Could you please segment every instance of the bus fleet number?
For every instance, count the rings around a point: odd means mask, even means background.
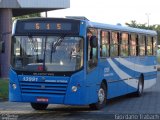
[[[23,77],[23,81],[33,82],[37,82],[38,80],[38,78],[34,77]]]

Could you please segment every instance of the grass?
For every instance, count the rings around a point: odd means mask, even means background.
[[[7,99],[8,97],[8,80],[0,79],[0,99]]]

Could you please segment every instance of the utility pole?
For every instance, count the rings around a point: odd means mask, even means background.
[[[147,15],[147,19],[148,29],[150,25],[149,24],[150,20],[149,22],[150,18],[149,20],[150,13],[145,13],[146,17]]]
[[[48,15],[47,10],[45,13],[45,16],[47,19]]]

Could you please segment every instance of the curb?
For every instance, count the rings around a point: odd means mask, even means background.
[[[0,102],[3,102],[8,101],[8,98],[0,98]]]

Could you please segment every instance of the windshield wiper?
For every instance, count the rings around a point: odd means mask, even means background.
[[[55,42],[52,43],[51,54],[50,59],[50,63],[52,63],[52,57],[53,55],[52,54],[56,52],[57,45],[58,46],[60,46],[64,39],[65,35],[60,36],[58,37],[56,42],[54,43]]]
[[[56,42],[54,43],[52,43],[52,48],[51,53],[56,52],[56,49],[58,45],[59,47],[64,39],[64,36],[59,36],[61,37],[58,37]]]

